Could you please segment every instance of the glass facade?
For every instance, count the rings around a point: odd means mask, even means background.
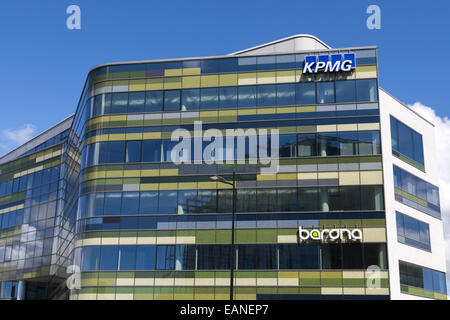
[[[20,158],[0,166],[0,246],[1,298],[16,298],[21,279],[32,272],[34,277],[26,283],[26,297],[33,298],[172,300],[229,299],[231,285],[235,299],[250,300],[260,299],[349,298],[386,299],[390,296],[388,269],[376,50],[372,49],[336,50],[330,53],[356,53],[356,68],[349,72],[302,74],[305,56],[318,53],[259,56],[232,56],[110,65],[97,68],[89,72],[70,131],[61,133],[31,150]],[[412,191],[406,172],[394,166],[397,199],[403,198],[432,210],[439,207],[437,188],[425,183],[425,197],[420,190],[423,183],[417,180]],[[172,141],[172,132],[180,129],[193,136],[181,157],[208,153],[214,161],[225,155],[225,162],[187,161],[175,164],[177,141]],[[420,225],[415,230],[407,217],[398,216],[399,240],[414,246],[426,245],[426,230]],[[322,234],[335,230],[360,231],[361,238],[343,237],[301,241],[299,227]],[[63,284],[71,268],[80,271],[80,287],[68,289]],[[211,151],[211,145],[204,135],[212,130],[222,134],[224,142]],[[372,274],[368,267],[379,268],[380,286],[375,288],[368,284]],[[278,160],[276,172],[267,173],[268,164],[261,162],[273,156]],[[46,292],[37,279],[49,275],[54,282]],[[267,137],[251,133],[278,131],[279,135]],[[247,130],[241,135],[230,136],[228,129]],[[200,138],[195,135],[198,121],[202,122]],[[243,150],[239,149],[240,140],[250,144]],[[234,181],[235,191],[228,182]],[[230,268],[234,279],[231,283]]]
[[[349,73],[302,75],[305,54],[247,57],[234,57],[106,66],[94,70],[89,75],[74,122],[72,136],[81,152],[79,197],[71,201],[77,209],[77,240],[75,244],[74,261],[82,270],[82,289],[72,291],[72,299],[110,298],[115,299],[230,299],[230,254],[234,247],[234,294],[237,299],[273,298],[288,295],[295,298],[333,293],[341,295],[350,290],[356,295],[377,294],[380,298],[389,296],[388,285],[377,78],[375,50],[356,51],[358,68]],[[263,164],[251,162],[251,149],[240,155],[236,136],[231,147],[230,138],[216,152],[235,155],[233,163],[185,163],[175,166],[171,152],[177,143],[171,140],[171,133],[178,128],[194,133],[194,121],[202,121],[202,130],[217,129],[226,136],[226,129],[279,129],[279,149],[272,151],[273,142],[254,139],[257,148],[264,147],[279,155],[279,171],[274,174],[263,174]],[[299,243],[298,227],[307,228],[357,228],[374,236],[357,241]],[[234,173],[236,180],[235,246],[231,243],[233,193],[231,186],[209,179],[216,174],[231,182]],[[367,268],[370,264],[381,268],[382,286],[378,291],[366,288]],[[187,152],[195,154],[193,144]],[[203,142],[202,153],[209,147]]]
[[[62,176],[64,169],[63,159],[67,148],[65,144],[69,131],[65,130],[52,136],[51,131],[59,132],[58,126],[67,124],[61,123],[45,133],[51,137],[13,160],[0,165],[0,299],[16,299],[19,294],[19,288],[25,291],[21,298],[38,299],[43,299],[66,279],[65,268],[71,260],[67,259],[71,254],[70,249],[65,246],[63,236],[67,237],[70,228],[61,215],[64,196],[63,189],[69,185]],[[75,223],[74,218],[72,222],[72,229]]]

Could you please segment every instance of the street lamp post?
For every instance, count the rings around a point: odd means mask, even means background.
[[[231,231],[231,243],[230,266],[230,301],[233,300],[234,278],[234,271],[236,262],[235,255],[235,222],[236,200],[236,185],[235,172],[233,172],[233,178],[232,182],[227,181],[226,179],[221,176],[212,176],[210,177],[212,180],[221,182],[233,186],[232,193],[232,213],[231,220],[232,224]]]

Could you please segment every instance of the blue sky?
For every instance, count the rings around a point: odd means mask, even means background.
[[[333,47],[376,45],[379,49],[380,85],[406,103],[420,102],[435,109],[438,116],[448,116],[449,81],[450,59],[445,58],[450,48],[450,3],[446,1],[381,1],[377,0],[315,1],[235,1],[198,1],[173,0],[159,1],[137,0],[82,1],[78,0],[3,1],[0,12],[1,49],[0,53],[2,108],[0,120],[0,154],[6,152],[23,139],[46,129],[74,112],[87,73],[94,65],[116,61],[215,55],[224,54],[299,33],[313,34]],[[67,30],[66,25],[66,9],[71,3],[81,7],[81,30]],[[366,26],[366,9],[372,3],[381,7],[381,30],[369,30]]]

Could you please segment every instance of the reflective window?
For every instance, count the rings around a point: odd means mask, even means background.
[[[299,105],[312,105],[316,104],[316,96],[315,85],[312,81],[308,83],[297,83],[296,86],[296,104]]]
[[[108,143],[108,158],[107,162],[110,163],[122,163],[124,162],[125,154],[125,141],[111,141],[109,142]]]
[[[317,139],[316,134],[299,134],[297,140],[298,138],[298,146],[297,148],[299,157],[303,157],[316,156],[317,154]]]
[[[145,92],[130,92],[129,95],[128,113],[141,113],[145,111]]]
[[[174,269],[175,257],[175,246],[173,245],[161,245],[157,246],[157,256],[156,269],[159,270],[172,270]]]
[[[433,210],[440,212],[439,189],[423,180],[396,166],[393,166],[394,172],[394,186],[402,190],[420,198],[426,201],[431,205]],[[426,198],[424,190],[426,187]]]
[[[316,83],[317,89],[317,103],[320,104],[333,103],[335,102],[334,91],[334,82],[318,82]]]
[[[275,106],[276,104],[276,86],[274,85],[261,85],[257,87],[258,89],[258,100],[257,105],[260,106]]]
[[[285,134],[279,136],[279,156],[282,158],[296,157],[297,151],[296,152],[297,142],[297,135],[295,134]]]
[[[164,111],[176,111],[180,110],[180,90],[166,90],[164,93]]]
[[[190,245],[177,245],[176,248],[176,253],[175,270],[195,270],[196,252],[195,247]]]
[[[393,153],[398,156],[397,152],[415,161],[423,166],[424,165],[423,146],[422,135],[407,126],[395,118],[391,116],[390,118],[391,128],[391,137]]]
[[[280,106],[291,106],[295,105],[295,88],[294,84],[277,84],[277,105]]]
[[[338,133],[340,146],[339,147],[340,151],[340,155],[358,155],[358,132],[354,131],[352,132],[340,132]]]
[[[141,192],[140,195],[139,210],[140,214],[148,215],[149,214],[156,214],[158,209],[158,191],[144,191],[146,192]]]
[[[161,140],[146,140],[142,142],[142,162],[160,162],[161,160]]]
[[[339,155],[339,145],[337,135],[337,133],[319,133],[318,136],[318,155],[321,156],[334,156]]]
[[[81,271],[90,271],[97,270],[99,269],[100,257],[100,247],[98,246],[89,246],[83,248],[82,262]]]
[[[414,287],[432,291],[437,292],[443,294],[447,294],[446,282],[445,273],[426,268],[421,266],[401,261],[399,261],[400,277],[400,284],[402,285]]]
[[[358,147],[360,156],[361,155],[368,155],[381,154],[380,132],[378,131],[359,131],[358,133],[359,145]]]
[[[201,91],[200,109],[217,109],[218,107],[218,88],[202,88]]]
[[[197,270],[230,270],[230,245],[198,245],[197,248]]]
[[[137,247],[136,264],[136,270],[155,270],[156,258],[156,246],[154,245],[140,245]]]
[[[126,144],[126,153],[125,162],[140,162],[141,160],[141,141],[127,141]]]
[[[127,113],[128,97],[128,92],[122,92],[120,93],[113,93],[112,96],[111,110],[111,114],[123,113]]]
[[[256,86],[242,86],[238,87],[239,94],[238,99],[238,107],[241,108],[248,108],[255,107],[256,105]]]
[[[279,244],[279,270],[288,269],[319,269],[319,258],[320,248],[319,244],[313,243],[304,243],[300,244]]]
[[[194,110],[198,110],[200,105],[200,89],[184,89],[182,92],[182,101],[181,110],[184,111]]]
[[[237,104],[237,87],[220,87],[219,90],[219,106],[221,109],[228,108],[236,108]]]
[[[145,112],[159,112],[163,110],[163,91],[147,91],[146,93],[146,97]]]
[[[104,209],[104,215],[118,215],[120,214],[122,198],[122,193],[120,192],[107,192],[106,194],[105,192]]]
[[[120,245],[119,247],[118,266],[118,270],[123,271],[128,271],[135,270],[136,254],[136,246],[134,245]]]
[[[430,243],[429,226],[427,224],[403,214],[396,212],[397,231],[398,241],[405,244],[429,251],[431,250]]]
[[[106,271],[111,270],[116,271],[118,267],[118,246],[101,246],[100,254],[101,256],[100,262],[100,266],[99,270],[104,270]]]
[[[356,80],[356,92],[357,102],[374,102],[378,100],[378,93],[377,80],[375,79],[362,79],[360,80]]]
[[[341,103],[354,102],[356,98],[356,88],[355,81],[353,80],[342,80],[340,81],[336,81],[336,103]]]

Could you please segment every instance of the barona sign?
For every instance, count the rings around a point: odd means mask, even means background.
[[[305,241],[310,239],[315,240],[320,240],[322,241],[327,239],[336,240],[338,239],[343,240],[347,239],[350,240],[362,240],[362,231],[359,229],[353,229],[351,230],[343,228],[344,229],[322,229],[321,231],[317,229],[308,230],[304,229],[300,225],[299,230],[299,239]]]

